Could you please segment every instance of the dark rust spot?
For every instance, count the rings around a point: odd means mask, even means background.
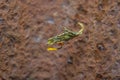
[[[104,44],[102,43],[98,43],[97,45],[97,49],[101,51],[102,51],[106,50]]]

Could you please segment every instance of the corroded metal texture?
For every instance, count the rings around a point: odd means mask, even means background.
[[[120,80],[120,24],[120,0],[0,0],[0,80]],[[82,22],[85,26],[84,33],[83,31],[82,35],[68,41],[60,50],[54,51],[47,51],[47,40],[51,37],[56,35],[62,33],[64,27],[66,27],[73,31],[79,31],[79,26],[78,28],[77,22]]]

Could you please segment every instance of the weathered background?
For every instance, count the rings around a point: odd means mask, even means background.
[[[120,0],[0,0],[0,80],[120,80]],[[85,24],[85,29],[82,35],[75,38],[66,43],[63,48],[57,51],[46,51],[47,46],[46,43],[48,38],[55,35],[63,32],[63,27],[65,26],[70,29],[74,31],[78,31],[80,26],[76,25],[77,22],[81,22]]]

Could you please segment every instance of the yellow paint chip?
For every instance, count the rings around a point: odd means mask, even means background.
[[[48,51],[53,51],[57,50],[57,48],[47,48]]]

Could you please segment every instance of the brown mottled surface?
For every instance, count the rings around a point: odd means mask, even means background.
[[[0,0],[0,80],[120,80],[120,0]],[[66,43],[63,48],[57,51],[46,51],[47,45],[47,39],[63,32],[63,27],[65,26],[70,29],[74,31],[78,31],[79,29],[78,25],[76,25],[77,22],[81,22],[85,24],[85,29],[82,35],[73,39]]]

